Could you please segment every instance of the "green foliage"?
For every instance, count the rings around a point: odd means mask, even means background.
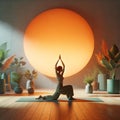
[[[91,84],[96,78],[97,72],[98,74],[98,69],[96,67],[95,70],[92,72],[86,75],[85,75],[84,79],[84,83],[87,84],[87,83]]]
[[[97,62],[98,60],[99,65],[101,65],[101,67],[105,68],[108,72],[110,76],[110,78],[115,79],[116,75],[116,71],[120,66],[120,51],[117,45],[115,43],[109,50],[105,41],[104,40],[101,46],[102,49],[101,50],[97,55],[96,53]]]
[[[102,57],[101,62],[106,69],[110,71],[110,75],[112,79],[115,79],[116,69],[120,67],[120,51],[118,47],[116,46],[118,45],[114,45],[111,47],[112,48],[108,50],[108,57],[106,58],[103,54],[103,59]]]
[[[0,62],[1,62],[6,58],[9,51],[8,49],[7,51],[7,42],[6,42],[0,45]]]
[[[21,78],[21,74],[15,73],[17,72],[12,72],[11,75],[11,82],[15,82],[19,84]]]
[[[11,76],[12,82],[16,82],[18,85],[20,83],[21,79],[23,76],[24,75],[22,67],[25,65],[26,65],[26,63],[23,59],[23,57],[17,57],[19,58],[15,57],[10,66],[10,70],[14,72],[10,73],[12,74],[12,78]]]
[[[4,54],[3,50],[0,49],[0,60],[1,62],[4,58]]]
[[[95,79],[91,76],[87,75],[86,77],[85,75],[84,82],[84,83],[88,84],[87,83],[91,84],[94,80]]]
[[[9,58],[7,59],[7,57],[9,50],[7,48],[7,42],[4,42],[4,43],[0,45],[0,71],[3,72],[3,68],[2,68],[4,64],[4,68],[5,66],[7,69],[8,63],[8,61],[7,60],[9,59],[10,62],[10,59]]]

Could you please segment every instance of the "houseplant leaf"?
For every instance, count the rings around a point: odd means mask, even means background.
[[[107,59],[103,58],[101,61],[105,68],[106,68],[111,71],[113,68]]]
[[[4,58],[4,54],[3,50],[0,50],[0,60],[1,62]]]
[[[10,73],[12,74],[11,77],[11,82],[15,82],[19,84],[21,76],[21,75],[15,72]]]
[[[1,55],[0,59],[3,60],[6,58],[9,51],[9,49],[7,49],[7,42],[6,42],[0,45],[0,50],[2,53],[2,57]]]
[[[115,61],[111,59],[110,62],[111,65],[113,70],[116,66],[116,62]]]
[[[3,62],[2,70],[5,70],[9,67],[13,60],[15,56],[14,54],[13,56],[11,56],[5,59]]]
[[[120,67],[120,63],[118,64],[117,64],[116,68],[119,68]]]
[[[114,56],[110,50],[108,50],[109,57],[112,59],[114,59]]]
[[[115,59],[114,57],[116,64],[120,59],[120,52],[116,54]]]
[[[7,42],[4,43],[0,45],[0,49],[5,50],[7,50]]]
[[[119,50],[116,44],[114,44],[111,48],[110,50],[113,56],[115,56],[119,51]]]

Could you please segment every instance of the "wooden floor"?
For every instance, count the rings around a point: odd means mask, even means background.
[[[76,92],[75,90],[75,97],[81,98],[82,97],[97,97],[104,101],[105,102],[97,102],[81,101],[83,100],[76,102],[68,102],[66,98],[63,96],[59,98],[62,99],[66,99],[65,101],[61,101],[57,103],[53,102],[15,102],[21,97],[29,97],[33,96],[36,97],[40,95],[38,94],[48,94],[47,92],[43,91],[36,91],[34,95],[29,95],[25,92],[22,94],[18,95],[13,93],[9,94],[4,94],[0,95],[0,120],[120,120],[120,95],[110,95],[103,92],[103,93],[98,92],[93,94],[85,94],[84,91],[80,91],[80,89],[78,93],[78,91]]]

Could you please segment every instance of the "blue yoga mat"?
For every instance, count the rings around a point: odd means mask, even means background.
[[[62,99],[58,100],[60,99],[56,100],[49,101],[45,100],[37,99],[34,97],[21,97],[23,98],[19,98],[16,102],[68,102],[68,100],[60,100]],[[74,100],[70,100],[73,102],[104,102],[99,98],[83,98],[77,99],[77,98]]]

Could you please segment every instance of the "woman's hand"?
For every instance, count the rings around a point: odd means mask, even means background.
[[[59,55],[59,59],[61,59],[61,55]]]

